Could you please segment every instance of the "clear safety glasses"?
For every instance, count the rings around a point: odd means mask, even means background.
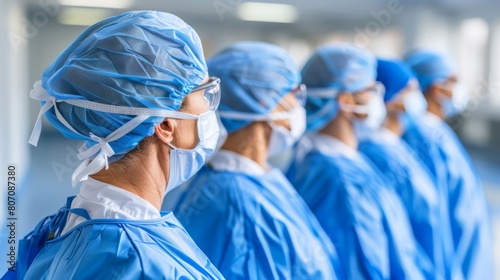
[[[360,114],[369,114],[373,106],[376,106],[382,103],[382,108],[384,105],[383,100],[383,96],[385,92],[385,88],[382,83],[377,82],[377,83],[370,87],[358,92],[353,93],[354,100],[357,104],[340,104],[340,106],[343,110]]]
[[[220,79],[217,77],[210,77],[207,83],[204,84],[196,87],[190,92],[194,92],[204,90],[204,98],[207,102],[211,111],[213,111],[216,110],[220,102],[221,97],[220,84]]]
[[[352,93],[355,95],[363,94],[362,93],[366,94],[375,95],[383,95],[385,92],[385,88],[383,84],[379,82],[376,82],[374,85],[364,90],[357,92]]]
[[[374,85],[361,91],[353,93],[354,98],[357,103],[362,103],[357,105],[363,106],[361,105],[368,103],[370,99],[374,96],[383,96],[385,93],[385,88],[383,84],[377,81]]]

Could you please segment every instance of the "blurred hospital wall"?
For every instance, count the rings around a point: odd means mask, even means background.
[[[0,114],[2,133],[0,138],[1,178],[5,183],[9,164],[14,163],[18,171],[17,214],[17,238],[24,236],[39,219],[57,210],[65,201],[65,197],[77,193],[78,188],[73,189],[70,182],[71,172],[79,164],[76,155],[78,143],[64,138],[44,120],[42,136],[36,149],[26,143],[40,108],[38,103],[29,99],[29,91],[42,72],[68,44],[72,42],[87,26],[103,18],[129,10],[145,9],[171,12],[181,17],[196,29],[203,41],[206,57],[210,56],[231,42],[242,40],[262,40],[277,44],[290,51],[300,67],[319,44],[346,41],[357,43],[384,57],[399,57],[416,48],[428,48],[446,53],[455,63],[458,76],[471,95],[471,100],[467,109],[461,116],[450,121],[451,126],[455,129],[467,146],[485,183],[492,219],[495,239],[496,266],[500,267],[500,16],[500,0],[446,0],[426,1],[396,0],[374,1],[364,0],[342,1],[334,0],[286,1],[198,0],[184,1],[128,0],[0,0],[0,87],[1,91]],[[2,202],[0,210],[0,220],[6,221],[7,209]],[[2,184],[0,200],[6,201],[6,186]],[[0,232],[2,243],[8,233],[2,227]],[[0,252],[3,257],[6,244],[1,243]],[[5,262],[0,258],[0,272]],[[500,280],[500,269],[496,277]]]

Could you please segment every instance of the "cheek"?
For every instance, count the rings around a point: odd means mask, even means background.
[[[191,149],[195,148],[199,141],[198,137],[197,120],[183,120],[179,126],[177,128],[177,136],[176,140],[177,147],[185,149]]]

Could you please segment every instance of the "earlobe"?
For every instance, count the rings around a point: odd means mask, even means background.
[[[165,118],[161,123],[155,126],[155,134],[158,138],[159,139],[166,144],[167,144],[171,143],[173,139],[173,135],[175,128],[176,124],[175,120],[171,119]]]

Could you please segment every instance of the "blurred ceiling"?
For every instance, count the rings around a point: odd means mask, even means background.
[[[294,0],[286,1],[282,0],[268,1],[258,0],[262,3],[277,3],[291,5],[297,9],[297,19],[293,24],[303,26],[318,26],[332,23],[353,22],[372,19],[374,13],[378,13],[384,10],[390,11],[390,6],[402,9],[427,6],[446,14],[471,16],[489,14],[496,17],[500,8],[500,0],[422,0],[418,1],[406,0],[343,0]],[[243,22],[237,18],[238,7],[250,1],[236,0],[97,0],[24,0],[28,6],[28,10],[33,13],[48,5],[56,5],[63,9],[67,7],[58,3],[94,2],[99,3],[131,3],[125,10],[159,10],[174,13],[189,21],[202,22],[209,22],[215,24],[239,24]],[[111,9],[111,13],[115,14],[123,11],[123,9]]]

